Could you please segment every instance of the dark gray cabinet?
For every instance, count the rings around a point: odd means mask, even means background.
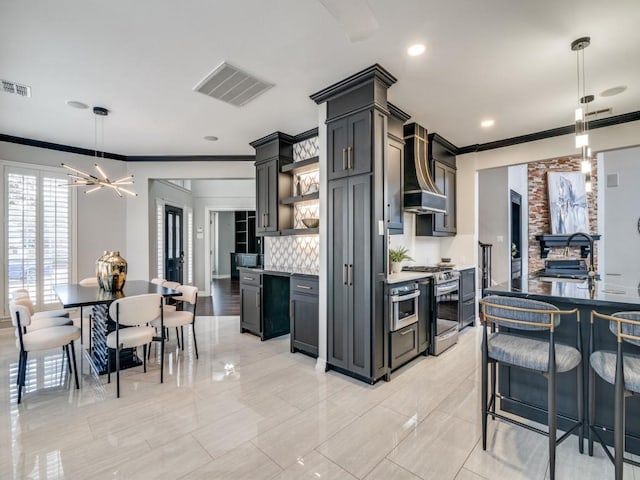
[[[418,353],[423,353],[428,356],[430,340],[431,323],[433,320],[433,306],[431,297],[432,293],[432,279],[424,279],[419,281],[420,295],[419,299],[418,322]]]
[[[456,166],[455,147],[449,142],[436,134],[429,134],[429,164],[434,181],[439,190],[446,196],[446,213],[439,213],[416,216],[416,236],[455,236],[457,231],[456,225],[457,221],[456,216]]]
[[[404,191],[404,152],[405,148],[404,133],[404,123],[411,117],[393,104],[389,103],[388,106],[390,114],[388,120],[388,149],[386,158],[384,171],[385,179],[385,221],[388,233],[392,235],[403,233],[404,201],[403,193]]]
[[[460,295],[459,318],[460,328],[463,328],[468,325],[473,325],[475,318],[475,313],[476,309],[475,305],[476,301],[476,271],[474,267],[460,271]]]
[[[262,332],[262,300],[261,275],[256,273],[247,273],[241,270],[240,273],[240,319],[241,333],[247,331],[260,336]]]
[[[368,174],[330,182],[328,203],[329,217],[329,270],[328,315],[329,319],[328,332],[328,359],[330,363],[366,377],[371,375],[371,328],[372,323],[371,310],[371,178]]]
[[[402,365],[417,356],[419,352],[419,333],[418,322],[393,332],[390,333],[390,367],[392,370]]]
[[[328,179],[331,180],[371,172],[372,161],[371,156],[372,151],[371,122],[371,111],[364,111],[346,117],[328,124],[327,128],[329,159]]]
[[[270,235],[277,235],[280,231],[291,227],[293,211],[291,205],[280,204],[279,199],[290,195],[292,184],[291,175],[281,173],[282,166],[292,163],[292,151],[293,137],[277,132],[249,144],[256,149],[256,210],[255,231],[257,236]]]
[[[292,275],[290,281],[290,310],[291,352],[293,353],[297,351],[302,352],[314,357],[318,357],[318,333],[319,325],[318,321],[319,313],[318,291],[319,287],[319,283],[317,278],[313,279],[306,276]]]

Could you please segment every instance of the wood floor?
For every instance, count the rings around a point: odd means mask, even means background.
[[[211,313],[203,313],[203,315],[224,316],[239,316],[240,314],[239,280],[228,278],[212,279],[211,289],[212,295],[207,303],[212,307]]]

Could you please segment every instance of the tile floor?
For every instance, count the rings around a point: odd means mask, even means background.
[[[59,478],[188,479],[327,479],[410,480],[546,479],[549,473],[545,437],[501,422],[490,422],[487,452],[480,446],[479,395],[479,329],[466,329],[457,346],[438,357],[421,357],[394,374],[392,381],[370,386],[333,372],[315,371],[315,360],[300,354],[289,354],[288,336],[264,342],[248,334],[239,334],[239,317],[203,317],[197,322],[200,359],[195,361],[190,346],[179,354],[171,343],[166,359],[165,383],[160,386],[158,356],[146,375],[139,369],[123,371],[121,399],[115,398],[115,385],[90,376],[87,361],[83,361],[82,389],[71,390],[60,352],[53,351],[35,355],[29,360],[27,392],[20,407],[16,405],[17,356],[12,329],[0,329],[0,478],[55,479]],[[594,457],[579,455],[574,438],[560,445],[557,464],[557,479],[612,479],[614,470],[598,446]],[[625,478],[640,480],[640,470],[627,466]]]

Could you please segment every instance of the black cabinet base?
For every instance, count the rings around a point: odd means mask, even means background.
[[[372,378],[361,375],[350,371],[341,367],[333,365],[327,363],[325,367],[325,371],[334,370],[339,373],[349,376],[356,379],[367,383],[371,385],[375,384],[378,380],[383,379],[390,374],[386,371],[385,374],[377,378]]]

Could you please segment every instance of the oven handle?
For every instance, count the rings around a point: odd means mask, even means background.
[[[409,294],[401,295],[395,295],[391,296],[391,301],[395,303],[395,302],[399,302],[407,300],[414,298],[416,298],[420,295],[420,291],[419,290]]]
[[[459,289],[459,287],[458,282],[457,282],[449,284],[445,284],[436,288],[436,296],[438,296],[450,293],[455,291]]]

